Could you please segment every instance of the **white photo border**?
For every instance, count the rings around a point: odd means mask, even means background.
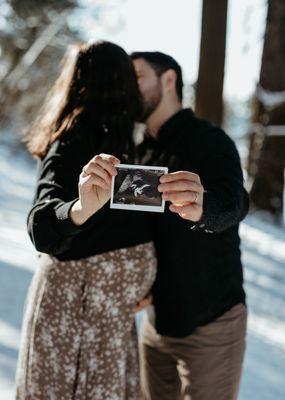
[[[164,212],[165,208],[165,201],[163,198],[161,206],[147,206],[143,205],[125,204],[121,204],[115,203],[113,202],[115,177],[113,175],[112,178],[111,195],[110,204],[110,208],[115,209],[120,209],[140,211],[159,212]],[[114,167],[118,168],[133,169],[152,170],[156,170],[164,172],[164,174],[168,174],[168,167],[154,166],[150,166],[130,164],[119,164]]]

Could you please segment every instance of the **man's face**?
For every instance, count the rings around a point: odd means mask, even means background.
[[[143,101],[143,114],[141,120],[143,122],[147,120],[149,116],[153,113],[159,104],[162,98],[162,90],[160,78],[156,74],[154,70],[144,59],[140,58],[133,61],[137,76],[139,88],[142,95]]]

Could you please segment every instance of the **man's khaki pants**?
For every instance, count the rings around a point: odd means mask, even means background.
[[[182,338],[175,338],[158,335],[150,321],[149,317],[145,316],[142,326],[140,342],[141,372],[142,388],[145,400],[233,400],[237,399],[245,348],[246,323],[247,319],[247,308],[242,304],[238,304],[212,323],[198,328],[189,336]]]

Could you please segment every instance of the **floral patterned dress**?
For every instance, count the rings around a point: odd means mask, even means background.
[[[74,261],[59,261],[55,258],[47,255],[41,255],[41,261],[31,283],[26,301],[23,325],[23,333],[18,363],[16,382],[16,400],[26,400],[137,400],[141,398],[140,392],[137,341],[134,320],[134,308],[138,300],[142,299],[149,291],[154,281],[156,273],[156,260],[153,242],[116,250]]]

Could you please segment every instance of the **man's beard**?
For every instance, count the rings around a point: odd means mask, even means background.
[[[152,90],[152,95],[147,99],[143,98],[143,109],[142,114],[140,118],[140,122],[145,122],[149,117],[156,109],[160,103],[162,98],[162,95],[161,86],[159,82],[156,87]]]

